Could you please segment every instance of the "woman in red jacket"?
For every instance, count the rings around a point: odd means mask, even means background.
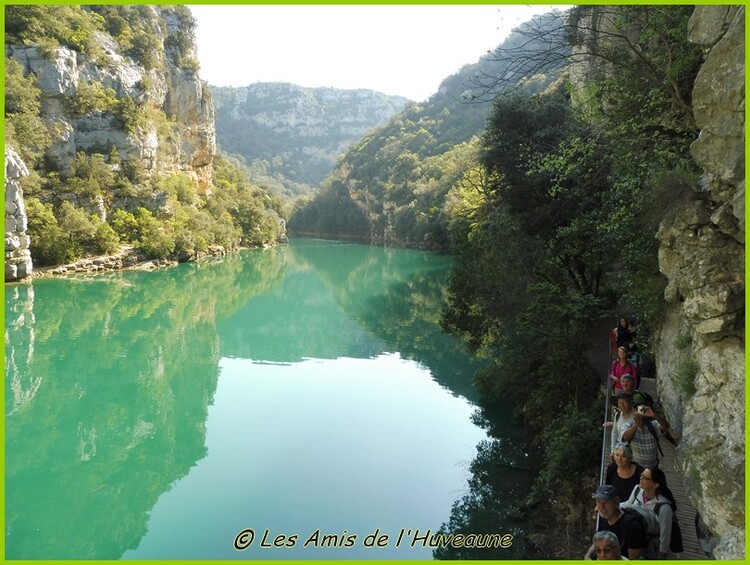
[[[620,382],[620,377],[624,374],[629,373],[633,378],[636,389],[638,389],[639,381],[637,375],[636,366],[628,360],[628,351],[626,347],[620,346],[617,350],[617,359],[612,363],[610,375],[614,382],[615,393],[622,391],[622,386]]]

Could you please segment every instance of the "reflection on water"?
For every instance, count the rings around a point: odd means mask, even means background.
[[[511,411],[505,402],[492,406],[487,404],[474,414],[475,421],[488,431],[489,437],[477,445],[477,452],[470,466],[469,490],[453,506],[450,517],[442,527],[441,532],[448,534],[492,533],[498,530],[500,524],[502,531],[511,533],[515,539],[510,548],[483,547],[446,547],[436,548],[433,555],[436,559],[459,560],[543,559],[527,534],[534,529],[528,510],[534,478],[529,467],[528,453],[522,431],[510,425],[508,418]]]
[[[247,527],[302,535],[317,528],[360,535],[360,540],[373,529],[439,528],[454,501],[466,492],[466,467],[485,432],[470,422],[471,376],[478,365],[436,327],[449,259],[431,254],[307,240],[276,249],[249,251],[219,260],[151,273],[132,272],[69,280],[43,280],[6,287],[6,557],[11,559],[228,558],[430,558],[431,548],[379,552],[350,548],[289,548],[269,554],[255,547],[239,553],[232,545],[235,534]]]
[[[119,558],[125,549],[136,546],[146,530],[147,513],[164,491],[206,455],[205,424],[207,409],[216,388],[219,354],[216,318],[218,313],[232,311],[255,294],[277,283],[282,259],[269,253],[251,264],[236,257],[220,263],[187,266],[151,274],[134,272],[88,279],[46,280],[6,288],[6,522],[6,552],[8,558]]]

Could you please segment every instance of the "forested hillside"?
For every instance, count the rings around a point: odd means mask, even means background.
[[[252,177],[274,187],[276,193],[291,198],[310,193],[333,169],[338,159],[352,143],[358,140],[368,131],[383,123],[406,106],[407,98],[386,95],[366,89],[350,90],[331,88],[308,88],[286,83],[257,83],[246,87],[210,87],[216,112],[217,141],[221,151],[243,158]]]
[[[6,180],[6,219],[11,245],[6,248],[6,278],[17,278],[30,272],[29,252],[36,266],[59,265],[87,255],[111,253],[123,245],[132,245],[141,258],[193,259],[210,249],[263,244],[284,236],[281,200],[251,183],[226,160],[216,158],[213,105],[198,74],[192,13],[185,6],[107,6],[15,5],[5,7],[5,115],[6,177],[11,163],[15,178]]]
[[[477,136],[483,131],[489,112],[493,85],[487,83],[487,77],[506,76],[513,87],[529,93],[541,91],[558,78],[564,60],[550,65],[541,72],[531,72],[525,65],[518,66],[488,54],[444,80],[435,94],[423,103],[409,106],[389,122],[369,133],[351,148],[325,183],[320,193],[313,198],[299,202],[288,224],[291,231],[360,238],[373,242],[429,248],[446,248],[448,244],[447,230],[452,217],[453,198],[448,196],[450,189],[462,179],[470,185],[477,181],[473,167]],[[516,30],[503,44],[504,48],[522,47],[526,50],[541,51],[547,49],[550,41],[558,41],[565,31],[555,24],[557,17],[548,15],[538,18]],[[526,29],[543,29],[546,35],[529,39]]]

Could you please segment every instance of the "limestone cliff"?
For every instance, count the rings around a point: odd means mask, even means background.
[[[186,38],[181,60],[195,55],[194,31],[168,7],[145,7],[153,17],[153,33],[157,35],[161,48],[154,51],[155,62],[145,66],[124,53],[122,48],[110,34],[100,31],[95,38],[100,48],[95,57],[62,45],[52,49],[33,44],[5,44],[6,55],[22,64],[24,75],[33,74],[41,91],[41,115],[52,133],[52,144],[46,155],[58,169],[64,171],[70,164],[77,152],[110,154],[114,149],[121,160],[136,159],[144,163],[145,174],[168,171],[183,171],[194,177],[205,190],[211,183],[211,160],[215,150],[215,137],[213,107],[203,84],[193,68],[178,65],[176,58],[164,45],[169,45],[168,38],[177,33]],[[136,106],[164,114],[164,120],[143,120],[128,125],[118,102],[131,99]],[[87,105],[85,101],[93,98],[100,100]]]
[[[30,174],[24,162],[12,148],[6,146],[5,154],[5,281],[23,279],[32,272],[33,265],[29,248],[30,240],[26,232],[28,223],[23,196],[23,192],[19,182],[20,178]]]
[[[213,104],[197,72],[194,25],[188,9],[180,6],[143,6],[131,7],[15,7],[6,13],[6,131],[6,143],[19,153],[6,150],[6,280],[16,280],[31,274],[28,238],[21,177],[26,175],[34,197],[57,206],[66,201],[106,222],[108,213],[118,208],[134,209],[140,205],[156,211],[165,196],[147,188],[149,180],[177,173],[189,176],[203,194],[210,193],[212,185],[212,162],[216,149]],[[126,178],[139,188],[117,194],[95,187],[82,190],[80,183],[71,182],[72,166],[80,155],[98,156],[117,178]],[[66,27],[78,30],[69,34]],[[33,234],[30,249],[34,253]]]
[[[245,87],[211,87],[216,109],[216,127],[220,146],[223,151],[242,156],[248,164],[263,169],[266,174],[273,175],[279,174],[286,179],[312,187],[321,182],[334,167],[339,156],[370,130],[382,124],[405,107],[409,100],[403,97],[386,95],[367,89],[346,90],[333,88],[308,88],[286,83],[258,83]]]
[[[669,280],[665,295],[668,307],[656,349],[659,394],[682,439],[677,452],[689,491],[704,522],[712,534],[708,547],[717,558],[744,559],[744,469],[745,461],[744,252],[744,71],[744,6],[698,6],[689,23],[689,39],[705,48],[705,61],[696,80],[693,93],[694,116],[701,133],[690,149],[695,161],[703,169],[702,192],[680,206],[663,221],[658,234],[660,268]]]

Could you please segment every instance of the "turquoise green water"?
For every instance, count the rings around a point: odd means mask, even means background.
[[[39,279],[32,284],[6,286],[5,390],[6,430],[6,558],[13,559],[431,559],[433,549],[404,535],[398,544],[400,529],[434,533],[449,518],[452,504],[467,492],[468,466],[486,433],[471,421],[474,405],[470,379],[479,364],[465,355],[459,344],[436,327],[450,259],[435,254],[315,240],[298,240],[276,249],[247,251],[227,258],[150,273],[130,272],[75,279]]]

